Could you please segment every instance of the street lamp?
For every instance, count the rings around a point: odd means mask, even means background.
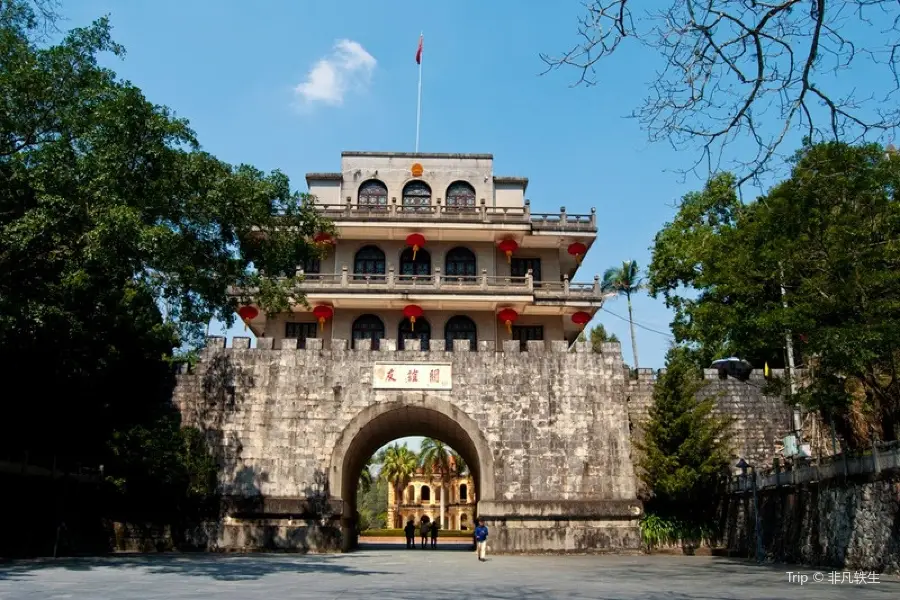
[[[763,559],[763,555],[761,535],[761,525],[757,493],[756,471],[754,466],[749,463],[742,457],[735,466],[742,471],[742,476],[746,479],[748,469],[753,471],[752,483],[753,499],[753,504],[755,527],[755,545],[756,559],[757,563],[761,563]]]

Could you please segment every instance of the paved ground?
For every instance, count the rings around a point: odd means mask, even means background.
[[[828,583],[829,571],[821,571],[822,583],[813,582],[815,570],[801,570],[810,580],[804,585],[789,582],[787,572],[794,567],[762,567],[746,562],[708,557],[663,556],[607,557],[569,556],[489,556],[487,562],[479,563],[472,552],[461,550],[409,550],[386,546],[381,549],[367,549],[345,555],[311,556],[289,555],[158,555],[52,561],[28,561],[0,564],[0,599],[136,600],[171,599],[257,600],[358,598],[399,600],[500,599],[632,599],[703,600],[734,599],[895,600],[900,597],[900,581],[886,578],[866,585]]]

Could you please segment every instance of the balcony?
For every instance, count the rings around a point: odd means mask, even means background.
[[[480,206],[464,207],[446,207],[438,197],[433,205],[426,206],[402,206],[394,197],[388,205],[363,205],[355,203],[349,196],[345,204],[316,204],[316,208],[327,218],[339,224],[346,221],[363,222],[402,222],[415,223],[432,222],[436,224],[461,223],[499,225],[529,225],[533,231],[541,231],[571,233],[597,233],[596,210],[591,208],[591,214],[568,214],[563,206],[559,213],[530,213],[530,203],[527,199],[523,207],[497,207],[487,206],[485,199],[481,199]]]
[[[601,292],[599,278],[595,276],[594,283],[582,283],[570,282],[567,277],[561,282],[534,281],[530,273],[523,277],[501,276],[489,276],[484,269],[480,275],[469,277],[443,276],[439,267],[430,275],[397,275],[392,266],[385,275],[351,273],[345,266],[339,274],[308,274],[298,271],[297,275],[304,277],[296,289],[303,294],[340,293],[428,293],[454,295],[522,295],[537,300],[558,301],[562,300],[601,301],[605,295]]]

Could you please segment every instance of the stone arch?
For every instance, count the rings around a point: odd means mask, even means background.
[[[329,482],[331,495],[343,501],[342,526],[344,550],[355,547],[355,513],[357,488],[356,482],[366,460],[381,446],[400,437],[412,436],[435,437],[453,447],[462,457],[470,469],[478,500],[491,501],[495,498],[494,458],[488,442],[476,421],[452,403],[435,396],[414,392],[399,394],[391,401],[374,404],[360,411],[346,426],[335,443],[331,456],[329,471]]]

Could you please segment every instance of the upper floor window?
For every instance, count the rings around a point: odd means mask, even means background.
[[[368,180],[359,186],[358,197],[358,205],[370,209],[383,210],[387,210],[388,189],[381,181],[375,180]]]
[[[429,345],[431,334],[430,324],[425,318],[418,318],[413,326],[409,319],[404,318],[400,322],[398,329],[398,350],[405,350],[406,341],[411,340],[420,340],[420,350],[426,351],[429,349]]]
[[[544,335],[543,326],[512,326],[512,339],[519,341],[521,351],[526,351],[527,347],[527,341],[544,341]]]
[[[380,342],[385,336],[385,328],[381,319],[375,315],[367,314],[359,317],[353,322],[352,329],[352,338],[354,342],[354,348],[356,340],[362,340],[367,339],[371,340],[371,348],[374,350],[378,349]]]
[[[305,274],[319,274],[321,269],[320,260],[319,258],[311,257],[306,259],[305,259],[303,264],[301,265]]]
[[[400,276],[401,280],[410,280],[418,277],[425,278],[431,275],[431,258],[429,252],[423,249],[419,249],[416,253],[415,259],[413,259],[413,249],[407,248],[401,253],[400,260]]]
[[[461,210],[474,210],[476,206],[476,196],[474,188],[468,183],[463,181],[458,181],[451,184],[448,188],[446,194],[446,206],[448,209]]]
[[[383,279],[386,272],[386,262],[384,252],[376,246],[368,245],[358,250],[354,259],[354,279],[364,279],[368,276],[373,279]]]
[[[448,252],[445,259],[445,272],[446,278],[455,281],[469,281],[474,280],[476,273],[476,256],[472,251],[464,247],[455,247]]]
[[[285,328],[285,338],[295,338],[298,340],[297,344],[299,349],[305,349],[305,346],[307,338],[316,338],[318,331],[318,324],[315,322],[287,322]]]
[[[529,270],[531,270],[534,284],[539,287],[542,280],[541,261],[539,258],[521,258],[517,257],[511,259],[510,272],[512,277],[518,278],[522,278],[526,277]]]
[[[468,501],[468,492],[466,484],[461,484],[459,488],[459,498],[460,502],[464,503]]]
[[[428,485],[423,485],[420,492],[421,502],[429,502],[431,494],[430,493],[430,489]]]
[[[448,320],[445,326],[445,347],[448,351],[453,349],[453,340],[459,339],[462,340],[469,340],[470,344],[470,350],[474,351],[477,347],[477,330],[474,321],[469,317],[462,315],[457,315]]]
[[[406,184],[403,189],[402,200],[402,210],[407,212],[412,211],[429,211],[431,204],[431,188],[424,181],[414,180]]]

